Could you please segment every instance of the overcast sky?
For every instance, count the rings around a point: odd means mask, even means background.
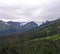
[[[10,21],[14,21],[23,22],[34,21],[38,23],[43,22],[41,21],[52,20],[59,18],[60,18],[60,0],[0,0],[0,20]]]

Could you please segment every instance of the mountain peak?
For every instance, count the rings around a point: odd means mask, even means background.
[[[26,23],[30,25],[34,25],[38,26],[38,24],[32,21],[30,22]]]

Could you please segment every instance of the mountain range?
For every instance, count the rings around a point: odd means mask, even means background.
[[[19,23],[21,22],[16,22],[8,21],[10,22],[5,22],[1,20],[0,21],[0,35],[9,35],[17,33],[22,33],[34,28],[38,27],[38,25],[34,22],[33,21],[29,22],[24,25],[20,25],[24,22]]]
[[[21,25],[22,23],[25,23],[25,22],[13,22],[14,21],[4,22],[4,21],[0,20],[0,36],[4,36],[4,35],[13,35],[13,34],[18,34],[18,33],[26,33],[29,36],[30,33],[30,36],[36,36],[37,34],[39,34],[38,36],[42,36],[42,34],[44,34],[45,33],[45,35],[43,35],[43,36],[48,35],[46,33],[48,31],[49,35],[52,35],[50,34],[51,32],[54,33],[55,32],[56,33],[58,28],[58,31],[60,30],[60,18],[57,19],[52,21],[47,21],[41,24],[40,26],[38,26],[39,25],[32,21],[25,24],[27,24]],[[53,32],[53,31],[55,31]],[[32,33],[33,33],[33,34]],[[41,34],[40,34],[41,33]],[[32,35],[31,35],[32,34]]]

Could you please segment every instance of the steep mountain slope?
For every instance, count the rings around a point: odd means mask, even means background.
[[[16,22],[9,21],[9,22],[0,21],[0,36],[3,35],[10,35],[8,34],[12,35],[10,34],[22,33],[27,31],[33,28],[38,27],[38,25],[34,22],[28,22],[27,24],[23,25],[20,24],[22,23]]]
[[[28,22],[28,23],[23,26],[22,26],[20,30],[24,31],[28,31],[37,27],[39,26],[34,22]]]
[[[33,29],[29,31],[24,34],[25,35],[30,38],[34,38],[41,37],[49,36],[57,34],[60,34],[60,19],[56,19],[58,20],[50,21],[47,23],[45,23],[36,28]]]

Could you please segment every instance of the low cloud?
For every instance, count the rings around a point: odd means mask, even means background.
[[[17,0],[15,0],[15,2],[11,0],[10,2],[6,2],[7,0],[4,3],[3,1],[0,1],[0,19],[5,20],[5,21],[12,20],[12,21],[18,21],[21,22],[22,21],[22,22],[34,21],[38,23],[41,23],[42,21],[46,21],[46,20],[53,20],[58,18],[60,18],[60,0],[41,0],[42,1],[38,0],[34,2],[34,0],[33,1],[31,0],[31,2],[29,2],[30,0],[28,1],[26,0],[21,1],[21,0],[18,0],[19,2],[16,2]],[[24,3],[23,1],[25,1]],[[13,2],[11,3],[11,2]],[[32,3],[31,2],[32,2]],[[34,2],[34,3],[33,2]],[[5,4],[5,5],[4,5]]]

